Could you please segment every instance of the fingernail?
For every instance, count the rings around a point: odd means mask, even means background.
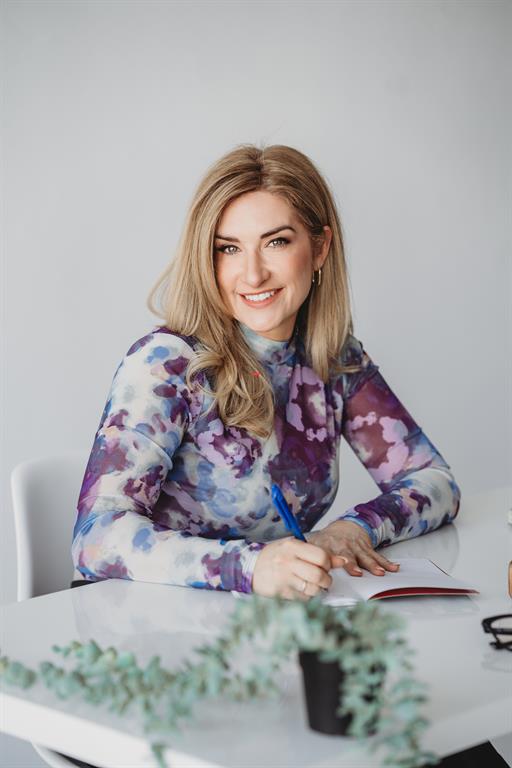
[[[385,573],[385,569],[380,567],[377,568],[378,573],[383,574]]]

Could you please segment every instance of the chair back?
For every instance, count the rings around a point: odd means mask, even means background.
[[[76,517],[78,498],[89,455],[82,452],[74,452],[64,455],[52,456],[24,461],[12,469],[11,486],[15,525],[17,556],[17,598],[21,600],[69,588],[73,573],[71,554],[72,533]]]

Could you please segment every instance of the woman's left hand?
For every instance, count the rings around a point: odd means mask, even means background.
[[[390,561],[375,551],[368,533],[359,525],[351,521],[338,520],[331,523],[321,530],[306,535],[307,541],[322,548],[331,558],[332,568],[338,568],[343,567],[352,576],[362,576],[362,567],[374,574],[382,577],[386,571],[397,571],[400,565]]]

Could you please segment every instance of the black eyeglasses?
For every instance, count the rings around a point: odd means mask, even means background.
[[[512,614],[504,614],[482,619],[483,632],[490,633],[494,636],[494,640],[490,644],[498,649],[506,648],[507,650],[512,651]]]

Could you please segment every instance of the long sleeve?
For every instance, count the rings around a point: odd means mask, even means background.
[[[344,404],[342,434],[375,481],[381,492],[375,499],[353,506],[339,519],[352,519],[367,530],[374,546],[385,545],[420,535],[452,521],[457,514],[460,502],[460,490],[447,463],[390,388],[359,341],[350,335],[344,351],[344,362],[362,364],[360,372],[343,374],[343,396]]]
[[[173,530],[159,522],[157,502],[178,451],[187,439],[189,426],[201,411],[202,397],[186,389],[185,369],[194,350],[179,336],[151,332],[132,346],[117,368],[90,455],[79,497],[78,512],[73,535],[72,554],[75,567],[86,579],[118,578],[226,590],[250,591],[252,570],[261,545],[240,538],[231,540],[193,535],[187,530]]]

